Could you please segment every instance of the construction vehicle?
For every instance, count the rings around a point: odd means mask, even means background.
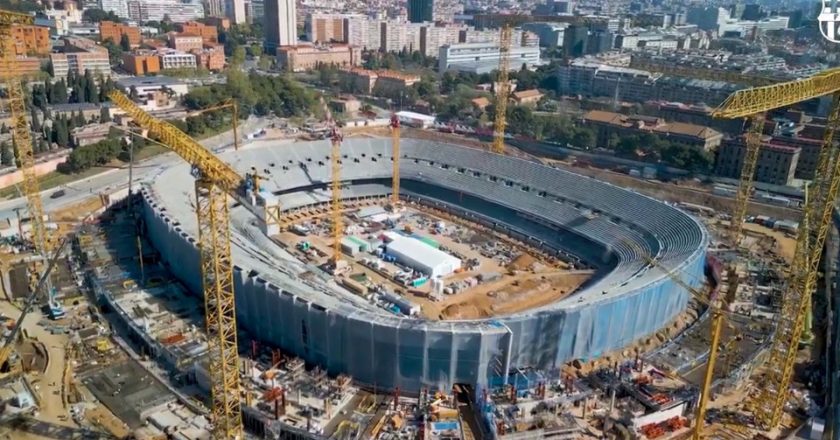
[[[231,196],[245,208],[264,222],[266,233],[270,233],[272,227],[280,224],[280,205],[269,205],[269,200],[262,201],[263,205],[259,206],[246,198],[246,179],[190,137],[172,125],[154,118],[140,108],[120,91],[114,91],[108,94],[111,101],[133,119],[134,123],[141,127],[191,164],[195,176],[196,206],[198,225],[198,245],[203,282],[209,365],[208,370],[211,381],[212,421],[212,438],[217,439],[243,439],[241,408],[238,347],[233,284],[233,264],[231,254],[229,206],[226,197]]]

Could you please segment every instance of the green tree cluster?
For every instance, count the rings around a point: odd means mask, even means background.
[[[108,50],[109,56],[109,62],[111,66],[115,66],[119,65],[122,61],[122,56],[124,51],[122,47],[114,42],[112,38],[109,38],[102,42],[102,46]]]
[[[289,77],[260,75],[254,71],[248,74],[235,70],[229,70],[227,74],[227,80],[225,84],[215,84],[210,86],[196,87],[183,97],[183,103],[189,110],[199,110],[216,104],[227,99],[234,98],[238,101],[241,115],[255,114],[263,117],[271,112],[280,117],[286,117],[306,115],[316,111],[317,101],[315,93]]]
[[[102,21],[109,21],[113,22],[120,23],[121,21],[120,17],[116,15],[113,11],[105,11],[101,9],[92,8],[90,9],[85,9],[83,13],[83,20],[89,22],[94,23],[98,23]]]
[[[69,174],[80,172],[92,167],[105,165],[115,158],[123,151],[124,146],[119,137],[114,136],[90,145],[81,146],[74,149],[63,163],[59,164],[57,170],[62,173]]]
[[[644,133],[636,135],[626,136],[611,139],[616,155],[636,160],[655,162],[661,161],[669,165],[697,173],[709,172],[713,164],[712,154],[700,148],[683,144],[671,142],[649,133]]]

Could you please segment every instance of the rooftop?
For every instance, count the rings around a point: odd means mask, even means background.
[[[127,89],[133,86],[137,87],[160,86],[171,86],[184,84],[184,82],[178,79],[166,76],[156,76],[152,77],[128,77],[117,79],[117,85]]]
[[[705,126],[679,122],[667,122],[662,119],[648,116],[634,115],[630,116],[622,114],[597,110],[593,110],[586,113],[581,119],[585,121],[594,122],[629,128],[635,128],[641,130],[647,130],[659,134],[668,135],[673,134],[705,139],[721,136],[720,132]]]

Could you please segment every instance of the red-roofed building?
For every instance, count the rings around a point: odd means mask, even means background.
[[[719,132],[706,126],[677,122],[667,122],[661,118],[649,116],[633,115],[628,115],[598,110],[593,110],[588,112],[581,118],[581,122],[595,129],[597,145],[606,146],[613,133],[622,136],[637,135],[643,133],[650,133],[670,142],[701,148],[708,151],[715,149],[721,142],[724,136]]]
[[[176,28],[180,33],[200,36],[205,44],[214,44],[218,42],[218,34],[216,26],[211,26],[196,22],[192,21],[183,23],[176,24]]]

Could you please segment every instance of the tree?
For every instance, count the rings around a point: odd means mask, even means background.
[[[103,105],[100,109],[100,113],[99,122],[103,123],[110,122],[111,120],[109,109],[109,108]]]
[[[590,129],[586,128],[578,128],[573,136],[572,140],[572,144],[580,148],[587,149],[587,150],[593,148],[595,145],[595,135]]]
[[[109,38],[103,42],[102,41],[102,46],[108,50],[109,56],[109,61],[112,66],[120,65],[123,53],[123,49],[119,45],[115,44],[113,40]]]
[[[270,70],[272,66],[274,61],[274,57],[267,55],[262,55],[259,59],[258,64],[258,68],[265,71]]]
[[[61,78],[59,81],[53,84],[53,90],[52,94],[53,98],[51,104],[64,104],[68,103],[67,85],[64,78]]]
[[[93,8],[95,9],[85,9],[83,13],[83,20],[89,22],[94,23],[98,23],[102,21],[109,21],[113,22],[120,23],[121,21],[120,17],[116,15],[112,10],[107,12],[103,10]]]
[[[79,110],[75,116],[74,114],[74,126],[77,127],[81,127],[87,124],[83,114],[81,110]]]
[[[14,137],[12,139],[12,148],[15,166],[19,169],[21,167],[20,154],[17,144]]]
[[[99,92],[95,81],[90,71],[91,70],[86,70],[85,74],[83,78],[83,102],[98,104],[99,102]]]
[[[139,99],[139,93],[134,85],[131,85],[129,91],[129,96],[132,100],[136,100],[135,101]]]
[[[47,152],[50,150],[50,146],[49,142],[42,138],[39,142],[40,150],[43,152]]]
[[[251,44],[249,48],[250,54],[255,58],[260,58],[263,52],[263,50],[262,45],[258,44]]]
[[[232,64],[238,67],[244,64],[246,53],[245,48],[241,46],[236,46],[232,52]]]
[[[123,33],[121,36],[120,41],[120,46],[122,50],[126,52],[131,50],[131,46],[128,34]]]
[[[14,162],[14,154],[11,147],[7,142],[3,141],[0,145],[0,163],[4,166],[12,166]]]

